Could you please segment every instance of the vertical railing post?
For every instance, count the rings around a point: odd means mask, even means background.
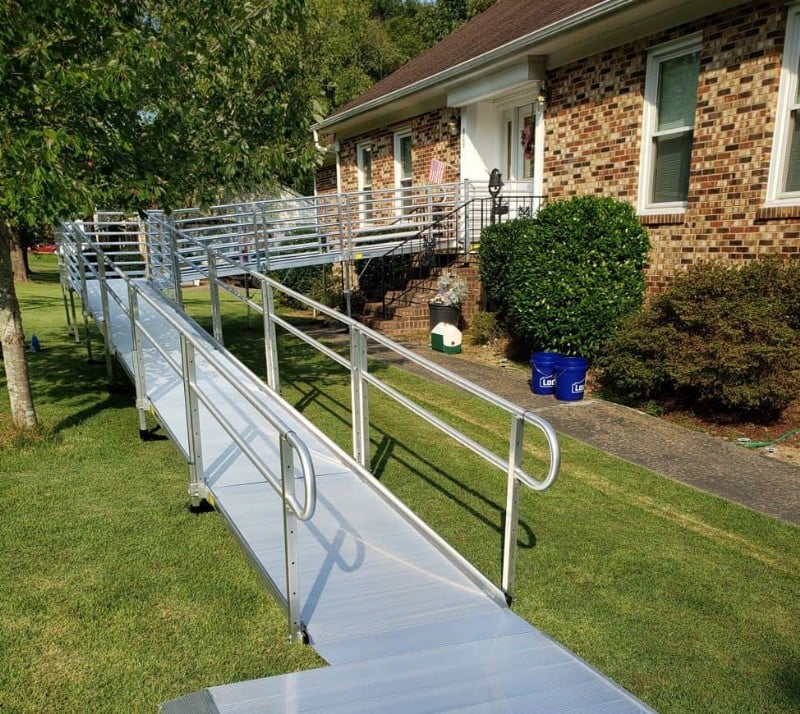
[[[352,278],[353,230],[353,220],[351,214],[351,208],[349,204],[349,197],[345,195],[346,231],[346,248],[342,254],[342,262],[344,282],[345,308],[346,315],[351,318]]]
[[[281,434],[280,441],[281,475],[282,489],[282,501],[284,521],[284,531],[287,615],[290,638],[294,640],[304,641],[305,637],[303,625],[300,617],[301,613],[299,578],[297,533],[298,519],[289,503],[295,492],[295,482],[293,460],[293,450],[285,436]]]
[[[256,239],[256,249],[258,252],[257,271],[263,273],[269,271],[269,245],[268,241],[269,235],[266,211],[266,206],[262,204],[259,207],[260,234],[261,232],[263,250],[258,251],[258,243]]]
[[[102,321],[102,332],[105,344],[105,359],[108,384],[110,389],[113,385],[114,380],[112,355],[113,347],[112,341],[113,333],[111,326],[111,318],[108,297],[108,290],[106,282],[105,257],[102,253],[95,253],[97,261],[98,277],[101,299]]]
[[[87,352],[87,358],[89,362],[93,362],[93,353],[90,334],[89,333],[89,311],[88,290],[86,272],[85,259],[80,246],[76,247],[77,255],[78,271],[80,280],[82,311],[81,309],[84,326],[84,334]]]
[[[72,322],[74,333],[74,339],[76,344],[80,342],[80,334],[77,319],[76,313],[75,298],[74,296],[75,292],[70,285],[68,289],[69,297],[70,309],[72,317]]]
[[[206,254],[208,273],[210,298],[212,315],[212,328],[213,336],[220,344],[224,344],[221,316],[219,288],[217,276],[217,272],[216,255],[212,249],[207,249]]]
[[[463,194],[460,203],[464,207],[462,212],[463,216],[463,229],[462,233],[464,250],[464,255],[467,256],[471,250],[470,230],[469,226],[471,206],[470,187],[470,182],[466,178],[463,183]]]
[[[139,434],[141,439],[145,440],[148,436],[146,414],[150,406],[146,393],[146,378],[144,365],[143,344],[139,327],[139,316],[138,293],[133,282],[128,282],[128,307],[132,338],[133,352],[132,357],[136,400],[139,422]]]
[[[274,308],[274,298],[272,288],[263,278],[261,283],[262,293],[263,326],[267,377],[267,384],[275,392],[280,393],[278,349],[275,325],[273,318],[275,313]]]
[[[178,230],[170,222],[169,227],[169,235],[170,257],[172,269],[172,275],[174,295],[175,302],[182,308],[183,306],[180,273],[180,266],[178,248]]]
[[[363,332],[354,325],[350,329],[351,394],[353,457],[363,466],[368,468],[370,452],[369,443],[369,415],[368,384],[363,377],[368,368],[367,339]]]
[[[522,458],[523,444],[524,418],[520,415],[512,415],[509,443],[509,452],[507,482],[507,492],[504,535],[502,576],[502,588],[510,606],[513,596],[517,543],[520,483],[516,476]]]
[[[180,337],[182,377],[187,430],[187,437],[188,463],[190,480],[189,493],[192,509],[198,509],[206,495],[202,457],[199,404],[196,392],[197,387],[195,355],[193,346],[183,333]]]

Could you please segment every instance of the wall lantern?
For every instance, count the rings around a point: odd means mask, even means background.
[[[460,117],[458,113],[454,112],[450,114],[450,116],[446,123],[445,127],[446,133],[453,137],[457,137],[460,133]]]
[[[546,86],[544,82],[540,82],[538,88],[537,94],[534,101],[535,106],[538,111],[543,112],[547,105],[547,98],[548,100],[547,90]]]

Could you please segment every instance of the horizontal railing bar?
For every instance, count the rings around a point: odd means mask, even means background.
[[[368,383],[374,386],[421,418],[429,423],[501,470],[506,470],[509,463],[460,431],[451,426],[383,381],[371,374],[366,373],[362,376]]]

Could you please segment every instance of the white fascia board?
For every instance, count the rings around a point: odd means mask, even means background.
[[[545,81],[545,58],[540,56],[526,58],[498,72],[479,77],[458,85],[449,90],[447,94],[447,107],[463,107],[476,102],[490,99],[495,96],[530,83],[533,87],[537,81]]]

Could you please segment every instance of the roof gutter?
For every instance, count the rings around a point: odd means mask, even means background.
[[[455,78],[491,61],[497,60],[520,51],[532,43],[544,41],[564,32],[568,31],[626,7],[640,3],[643,0],[606,0],[589,8],[498,47],[412,84],[353,107],[346,111],[334,115],[314,125],[313,129],[322,130],[412,94]]]

